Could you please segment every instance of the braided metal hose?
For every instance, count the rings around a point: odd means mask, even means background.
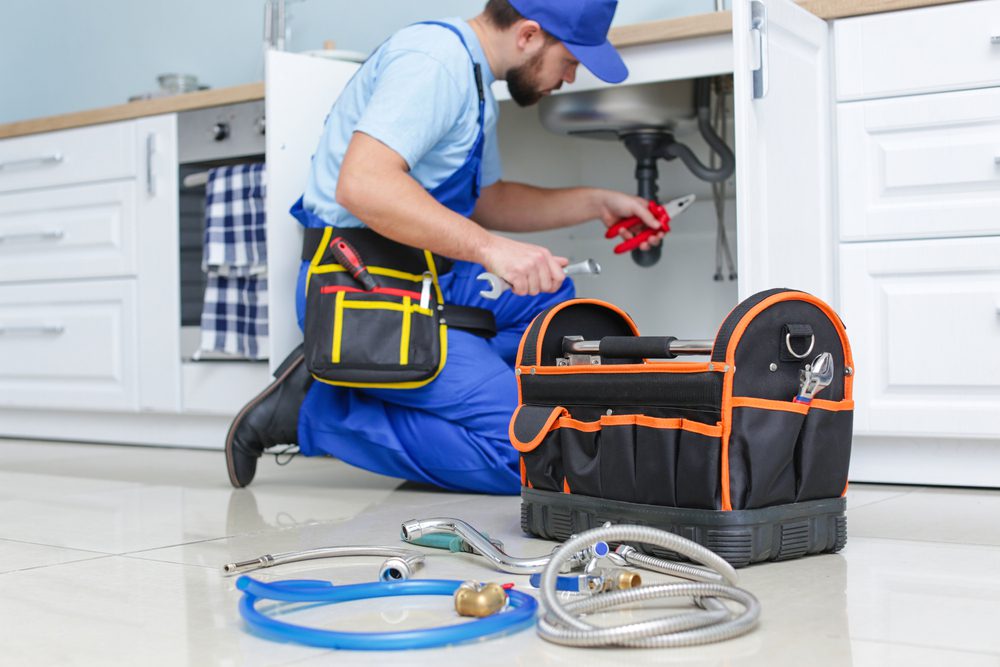
[[[722,583],[726,581],[723,575],[711,569],[669,560],[641,553],[636,549],[628,545],[620,545],[611,557],[618,556],[623,564],[694,581],[698,581],[714,583]]]
[[[558,644],[583,647],[614,646],[653,648],[694,646],[725,640],[745,634],[755,627],[760,613],[760,604],[752,594],[734,586],[738,578],[732,566],[718,555],[695,543],[672,533],[644,526],[617,525],[592,529],[571,538],[554,552],[541,577],[540,592],[543,613],[538,622],[538,633],[543,639]],[[711,568],[724,583],[705,582],[660,584],[600,594],[568,603],[556,593],[556,583],[562,561],[597,541],[643,543],[669,550]],[[579,617],[587,613],[663,597],[693,597],[700,610],[651,620],[610,627],[592,625]],[[743,606],[743,612],[735,613],[722,602],[723,598]],[[704,577],[704,573],[689,573]]]

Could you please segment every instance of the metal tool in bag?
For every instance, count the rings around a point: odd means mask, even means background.
[[[683,340],[668,336],[646,336],[640,337],[618,336],[608,336],[598,340],[584,340],[582,336],[570,335],[563,338],[563,356],[556,359],[556,366],[601,365],[602,357],[618,359],[673,359],[680,355],[707,355],[711,353],[713,341],[707,340]]]
[[[495,301],[504,292],[510,289],[512,285],[495,274],[490,272],[482,272],[477,277],[478,280],[487,280],[490,286],[489,288],[480,292],[481,297]],[[563,268],[564,274],[568,276],[577,275],[599,275],[601,272],[601,266],[595,259],[587,259],[578,262],[572,263]]]

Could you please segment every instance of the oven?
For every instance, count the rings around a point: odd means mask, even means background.
[[[181,323],[181,358],[185,361],[196,359],[243,359],[230,355],[200,351],[200,324],[206,284],[206,277],[201,268],[205,233],[205,188],[210,168],[235,164],[265,162],[265,127],[264,100],[178,112],[179,210]]]

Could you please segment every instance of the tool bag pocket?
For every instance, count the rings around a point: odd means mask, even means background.
[[[409,271],[369,264],[368,270],[379,284],[374,290],[367,291],[325,251],[332,233],[327,233],[311,261],[306,284],[306,310],[304,328],[304,349],[306,366],[317,380],[335,385],[357,387],[414,388],[429,383],[439,374],[446,360],[447,330],[440,313],[440,292],[433,256],[427,253],[423,264],[414,266],[411,257]],[[359,246],[362,256],[379,256],[370,250]],[[423,256],[425,251],[413,250]]]
[[[811,405],[734,396],[729,447],[729,474],[733,509],[753,509],[794,502],[842,496],[847,483],[853,411],[853,400],[827,401],[815,399]]]
[[[511,440],[522,453],[525,483],[529,487],[637,503],[675,507],[717,509],[719,505],[719,477],[721,424],[710,425],[682,418],[660,418],[639,414],[603,415],[593,422],[574,419],[566,408],[522,405],[512,420]]]
[[[848,479],[853,423],[854,400],[832,401],[813,399],[800,431],[795,450],[796,502],[840,496],[845,492]]]

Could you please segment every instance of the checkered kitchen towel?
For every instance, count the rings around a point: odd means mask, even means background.
[[[265,177],[264,164],[244,164],[211,169],[206,186],[205,240],[202,268],[208,276],[201,322],[201,350],[207,352],[217,352],[253,359],[267,359],[268,313],[267,302],[265,202]]]

